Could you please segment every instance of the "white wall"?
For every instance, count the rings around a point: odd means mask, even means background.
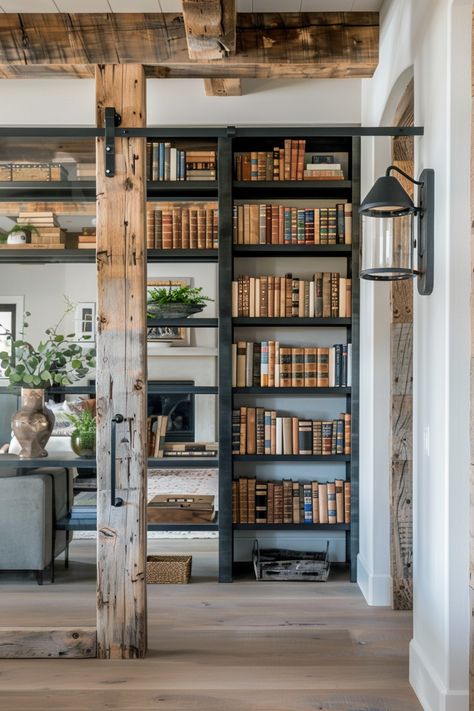
[[[148,125],[202,125],[273,124],[358,123],[360,119],[360,81],[355,79],[283,81],[243,80],[243,97],[205,97],[203,80],[193,79],[154,79],[147,82]],[[33,125],[42,124],[95,125],[95,92],[93,80],[45,79],[39,80],[5,80],[0,83],[0,125]]]
[[[365,124],[376,125],[382,121],[388,105],[395,103],[392,90],[401,75],[413,64],[415,87],[415,123],[425,126],[425,136],[415,140],[415,160],[417,174],[424,167],[435,168],[436,178],[435,284],[432,296],[415,296],[414,331],[414,631],[410,651],[410,680],[426,711],[465,711],[468,707],[468,635],[469,631],[468,578],[469,348],[470,251],[469,212],[470,78],[471,0],[388,0],[383,9],[379,68],[372,80],[362,82],[362,119]],[[375,319],[372,291],[363,287],[361,321]],[[369,175],[362,191],[370,187]],[[380,415],[387,416],[382,402]]]

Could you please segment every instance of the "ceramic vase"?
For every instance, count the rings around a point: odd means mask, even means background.
[[[12,430],[21,447],[19,458],[36,458],[48,456],[45,446],[51,436],[55,420],[54,415],[44,404],[45,393],[43,389],[37,389],[21,388],[21,408],[12,418]]]

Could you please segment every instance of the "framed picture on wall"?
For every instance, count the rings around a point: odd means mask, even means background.
[[[75,337],[77,341],[84,341],[95,342],[96,321],[96,306],[95,302],[79,302],[76,306],[75,317],[74,321],[75,325]]]
[[[181,327],[171,326],[147,326],[147,341],[179,346],[188,346],[190,343],[190,329]],[[148,294],[152,289],[161,288],[171,289],[185,286],[190,286],[192,281],[191,277],[174,277],[162,278],[152,277],[147,280],[147,303],[149,299]]]

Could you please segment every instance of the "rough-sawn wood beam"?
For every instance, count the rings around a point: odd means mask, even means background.
[[[333,12],[329,13],[287,13],[237,14],[236,39],[236,53],[213,60],[189,58],[183,15],[174,13],[158,14],[5,14],[0,14],[0,77],[7,78],[72,75],[77,77],[93,76],[93,64],[138,63],[145,65],[147,77],[166,78],[345,78],[371,77],[378,63],[379,13],[364,12],[354,13]]]
[[[235,0],[182,0],[183,16],[188,47],[189,58],[195,60],[212,60],[219,59],[234,52],[236,47],[236,17]]]

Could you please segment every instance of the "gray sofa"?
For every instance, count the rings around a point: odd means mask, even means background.
[[[38,584],[42,584],[45,571],[49,570],[50,582],[54,582],[54,559],[64,551],[67,566],[70,532],[56,530],[56,521],[66,516],[70,508],[72,492],[72,474],[63,468],[45,468],[33,470],[0,470],[0,570],[35,571]]]

